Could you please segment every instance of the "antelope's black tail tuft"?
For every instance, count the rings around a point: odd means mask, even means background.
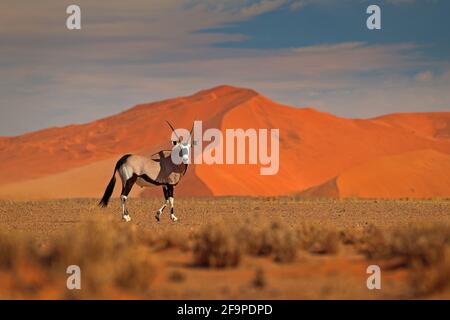
[[[129,154],[125,155],[117,162],[111,179],[107,186],[103,196],[98,205],[102,207],[107,207],[108,204],[113,192],[115,185],[116,181],[116,177],[115,176],[116,172],[126,161],[126,160],[132,155]]]

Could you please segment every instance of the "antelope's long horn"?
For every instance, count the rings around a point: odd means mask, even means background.
[[[169,122],[169,121],[166,120],[166,122],[175,134],[178,140],[180,140],[180,139],[176,132],[174,128]]]
[[[194,127],[194,123],[193,121],[192,127],[190,131],[188,140],[186,141],[190,141],[190,139],[191,139]]]

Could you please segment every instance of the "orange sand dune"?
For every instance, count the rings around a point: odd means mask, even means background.
[[[258,169],[247,166],[201,166],[195,171],[201,180],[217,195],[235,194],[274,195],[291,193],[320,184],[348,169],[378,157],[429,148],[445,153],[450,153],[450,139],[439,139],[425,135],[413,134],[402,126],[386,125],[376,120],[361,120],[343,119],[311,109],[296,109],[278,104],[260,96],[255,96],[251,100],[228,112],[223,119],[222,128],[280,128],[280,170],[276,176],[258,176]],[[440,113],[441,120],[450,123],[450,113]],[[418,114],[414,115],[420,121],[429,114]]]
[[[408,160],[404,154],[426,149],[441,156],[450,155],[450,112],[395,114],[369,119],[345,119],[309,108],[296,108],[276,103],[252,90],[227,86],[221,86],[212,89],[201,91],[191,96],[172,99],[137,106],[116,115],[86,124],[47,129],[14,137],[1,137],[0,142],[0,198],[38,198],[99,197],[111,176],[115,161],[125,153],[151,154],[162,148],[170,147],[170,131],[165,122],[166,118],[177,127],[190,128],[194,119],[203,120],[203,128],[219,128],[223,131],[227,128],[278,128],[280,132],[280,166],[278,174],[270,176],[260,176],[259,165],[190,165],[186,178],[176,187],[175,195],[276,195],[296,193],[328,182],[328,192],[334,188],[330,182],[333,178],[344,179],[339,189],[340,194],[344,192],[347,181],[360,181],[370,174],[361,169],[354,171],[351,178],[342,178],[353,172],[351,168],[360,168],[384,157],[402,156],[381,170],[389,176],[406,167]],[[417,176],[409,181],[416,197],[441,196],[450,190],[450,184],[439,190],[424,182],[427,176],[419,174],[421,166],[416,166]],[[444,170],[443,175],[448,174],[449,169],[434,158],[427,163],[434,173]],[[161,188],[135,189],[135,193],[144,196],[161,195]],[[399,186],[389,190],[389,197],[405,197],[405,190]],[[362,197],[369,195],[374,187],[366,186],[367,190],[359,193]]]
[[[450,120],[448,113],[440,112],[430,112],[419,116],[415,113],[392,114],[379,117],[374,119],[374,121],[388,125],[405,129],[416,135],[422,135],[433,138],[439,138],[450,139]]]
[[[337,180],[337,186],[340,193],[341,197],[388,198],[408,197],[412,198],[435,197],[450,197],[450,155],[440,153],[433,150],[421,150],[393,156],[388,156],[373,160],[365,164],[353,168],[341,174]]]
[[[398,155],[382,157],[369,161],[361,165],[353,167],[327,182],[304,192],[303,195],[322,197],[326,196],[344,198],[434,198],[438,197],[442,198],[446,198],[450,197],[450,155],[445,154],[432,150],[419,150]]]
[[[170,147],[170,131],[164,120],[170,120],[177,128],[190,128],[194,119],[209,120],[238,105],[256,93],[250,90],[236,90],[226,87],[221,87],[213,91],[203,91],[189,97],[183,97],[154,103],[138,105],[126,111],[107,118],[81,125],[72,125],[60,128],[51,128],[7,139],[0,144],[0,162],[4,165],[0,170],[0,184],[27,180],[61,172],[115,156],[143,149],[151,153],[156,152],[162,147]]]

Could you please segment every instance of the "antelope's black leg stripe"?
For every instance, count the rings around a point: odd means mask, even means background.
[[[168,196],[168,197],[172,197],[173,198],[174,191],[174,187],[172,185],[168,185],[168,190],[167,188]]]

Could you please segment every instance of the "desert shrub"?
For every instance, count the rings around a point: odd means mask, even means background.
[[[360,235],[356,240],[356,247],[359,252],[363,254],[370,259],[374,259],[385,256],[387,253],[387,240],[383,231],[371,223],[370,225],[364,227]]]
[[[445,245],[449,243],[450,229],[445,225],[429,224],[425,223],[418,225],[397,227],[390,230],[386,230],[383,234],[379,229],[373,228],[368,231],[359,250],[369,258],[380,259],[401,258],[407,267],[426,267],[434,265],[442,260],[445,256]]]
[[[173,270],[175,271],[170,272],[168,276],[168,279],[173,282],[179,283],[185,281],[186,277],[186,275],[182,272],[177,270]]]
[[[366,228],[356,227],[352,227],[348,228],[341,228],[339,231],[339,239],[342,244],[347,245],[359,245],[363,239]]]
[[[253,278],[251,282],[252,286],[258,289],[262,289],[267,286],[267,281],[266,276],[263,269],[261,268],[257,268],[255,272],[254,278]]]
[[[144,248],[139,248],[141,249],[129,250],[122,256],[115,274],[114,279],[115,284],[120,288],[133,291],[144,292],[148,287],[150,282],[155,275],[153,263],[148,254],[147,255]]]
[[[448,289],[450,285],[450,259],[448,258],[449,254],[447,250],[446,258],[441,261],[433,266],[427,267],[419,266],[413,267],[408,277],[408,281],[410,293],[407,293],[413,297],[429,296],[428,295],[436,293],[441,292]]]
[[[188,251],[192,249],[192,242],[193,238],[191,230],[180,229],[170,230],[157,228],[159,229],[152,230],[152,232],[138,232],[136,235],[137,239],[136,241],[156,251],[162,251],[168,249],[176,248],[184,251]]]
[[[297,255],[297,237],[294,231],[288,226],[279,222],[273,222],[268,229],[265,230],[263,239],[262,248],[267,250],[267,252],[272,253],[276,262],[286,263],[294,261]]]
[[[297,245],[297,240],[294,232],[290,231],[291,232],[285,232],[281,233],[276,236],[276,244],[274,247],[274,261],[281,263],[289,263],[294,261],[297,257],[298,252]]]
[[[84,281],[88,290],[94,292],[98,292],[107,290],[107,288],[115,285],[123,289],[132,290],[144,290],[153,276],[153,269],[151,261],[149,259],[149,254],[145,252],[145,245],[142,245],[138,240],[136,229],[131,226],[123,224],[118,224],[106,219],[102,219],[99,221],[94,221],[82,226],[79,230],[69,234],[63,241],[58,243],[55,248],[57,252],[64,250],[65,254],[61,255],[58,260],[53,262],[57,265],[61,265],[78,264],[82,270]]]
[[[79,296],[95,293],[106,293],[113,287],[129,290],[145,290],[152,278],[154,272],[149,255],[146,251],[146,246],[138,242],[136,235],[136,230],[131,227],[115,223],[107,219],[97,219],[82,224],[63,234],[57,235],[44,242],[35,240],[25,235],[20,236],[10,232],[0,232],[0,268],[8,268],[14,276],[15,286],[21,290],[29,292],[28,288],[35,288],[37,284],[36,280],[30,276],[30,269],[35,274],[43,274],[42,279],[38,284],[42,286],[47,282],[59,283],[65,289],[66,269],[69,265],[77,265],[81,268],[82,278],[82,289]],[[78,297],[74,293],[71,297]]]
[[[190,250],[192,246],[190,236],[187,232],[182,232],[178,231],[176,232],[165,232],[156,236],[153,240],[151,245],[157,250],[163,250],[173,248],[177,248],[185,251]]]
[[[401,226],[382,231],[372,226],[366,230],[359,246],[360,251],[370,259],[384,259],[388,260],[393,259],[397,261],[396,266],[404,267],[408,269],[408,275],[407,282],[409,291],[405,295],[409,297],[415,297],[426,296],[443,290],[449,287],[450,283],[450,230],[449,225],[423,222],[412,225]]]
[[[262,246],[264,239],[264,227],[257,227],[250,222],[252,221],[244,220],[236,223],[235,235],[239,244],[241,245],[242,251],[248,254],[253,255],[264,255],[268,249]]]
[[[0,270],[8,270],[12,269],[15,263],[17,256],[17,245],[18,241],[17,237],[12,234],[7,232],[6,230],[0,229]]]
[[[323,224],[303,223],[298,227],[297,232],[298,242],[300,247],[305,250],[311,253],[318,254],[334,254],[338,252],[339,248],[339,234],[337,230],[334,226]]]
[[[262,222],[261,226],[257,227],[253,225],[246,224],[242,224],[238,229],[237,235],[240,243],[242,245],[245,252],[251,255],[262,256],[266,256],[273,255],[275,262],[286,263],[294,261],[297,255],[297,239],[296,234],[292,228],[280,221],[273,221],[269,222]]]
[[[241,250],[235,232],[231,230],[222,222],[212,223],[201,228],[197,234],[195,235],[193,249],[194,259],[194,263],[199,266],[218,268],[233,267],[238,265],[241,259]]]
[[[389,254],[393,256],[399,256],[404,257],[408,265],[430,266],[435,264],[443,259],[445,255],[445,245],[448,239],[449,231],[448,229],[441,226],[433,225],[427,225],[425,226],[416,226],[409,228],[395,229],[391,235],[389,242]]]

